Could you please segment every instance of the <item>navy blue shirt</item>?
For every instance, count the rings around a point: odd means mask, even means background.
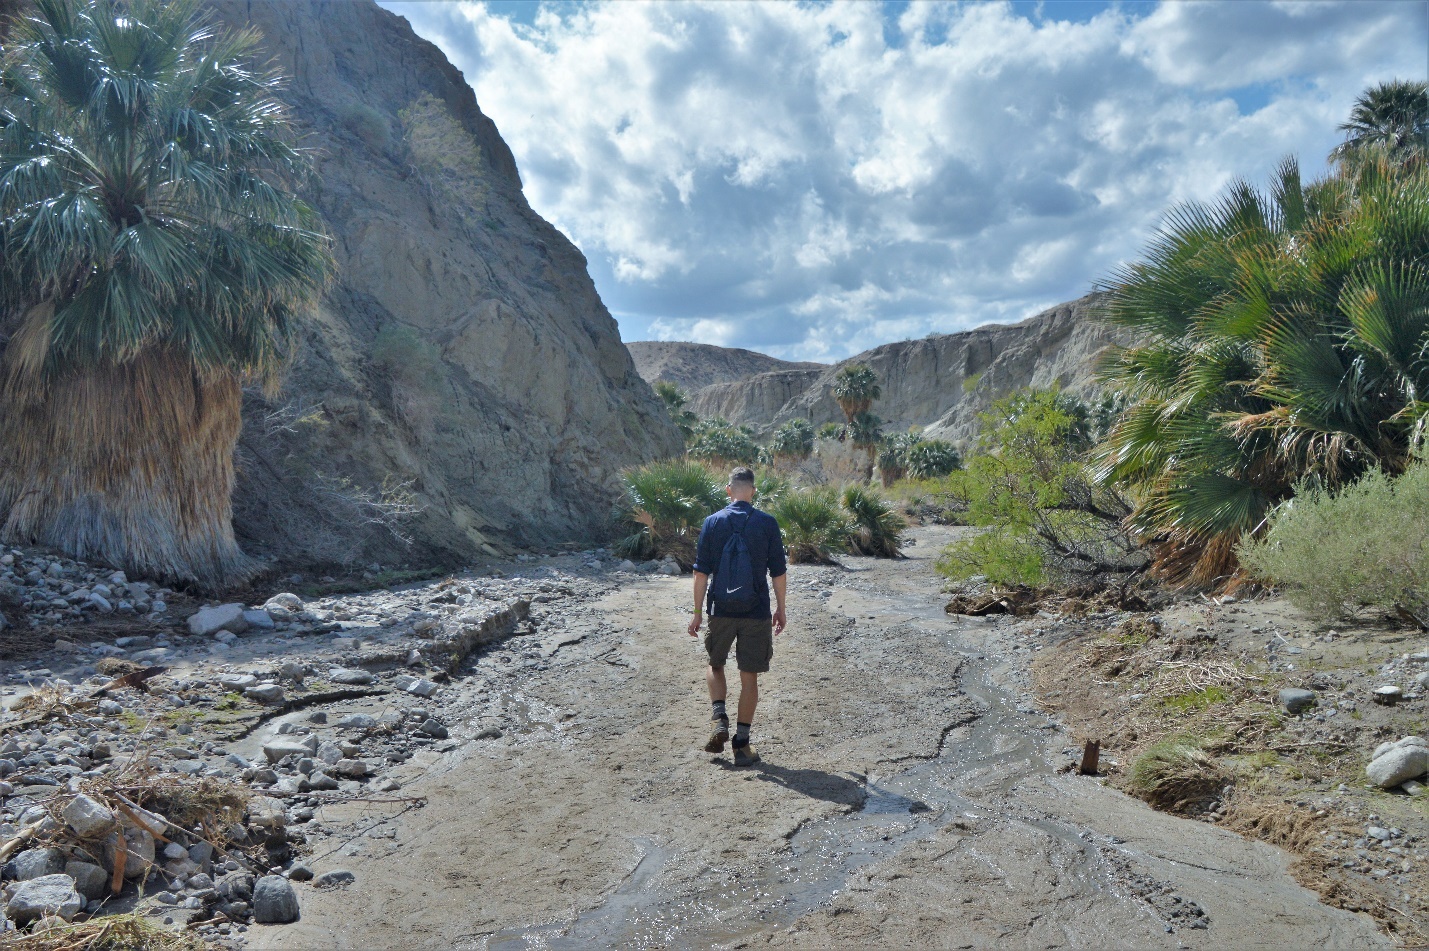
[[[722,612],[712,605],[709,612],[713,616],[767,619],[772,617],[769,588],[766,577],[778,578],[787,572],[786,555],[777,521],[770,515],[754,508],[750,502],[736,501],[705,519],[699,536],[694,571],[709,575],[717,573],[725,545],[733,532],[742,524],[745,541],[749,551],[754,575],[756,600],[755,607],[744,613]]]

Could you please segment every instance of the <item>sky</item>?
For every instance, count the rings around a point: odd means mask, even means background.
[[[1429,77],[1429,3],[1424,0],[1097,2],[1042,0],[967,3],[895,2],[555,2],[378,0],[447,53],[513,150],[531,205],[579,246],[625,340],[689,340],[758,350],[788,359],[833,361],[885,342],[1018,320],[1087,292],[1146,245],[1165,213],[1177,202],[1211,201],[1236,178],[1262,184],[1283,157],[1297,155],[1307,175],[1320,175],[1356,96],[1375,82]]]

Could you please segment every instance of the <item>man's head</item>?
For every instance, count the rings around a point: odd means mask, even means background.
[[[752,469],[745,467],[737,467],[731,471],[726,491],[730,498],[735,501],[752,501],[755,495],[755,477]]]

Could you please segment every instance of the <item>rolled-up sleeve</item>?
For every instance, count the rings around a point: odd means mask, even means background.
[[[769,550],[767,560],[769,577],[777,578],[787,573],[786,553],[778,523],[771,516],[769,520],[771,529]]]
[[[696,560],[692,570],[707,575],[714,574],[718,566],[718,554],[715,550],[712,527],[715,516],[711,515],[704,520],[697,543]]]

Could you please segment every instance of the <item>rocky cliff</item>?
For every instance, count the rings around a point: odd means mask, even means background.
[[[417,37],[404,19],[365,0],[211,0],[222,20],[257,27],[291,83],[286,94],[317,157],[317,175],[306,191],[334,235],[339,274],[307,332],[284,393],[276,400],[246,399],[235,526],[246,550],[290,563],[459,563],[506,546],[547,544],[597,535],[606,525],[620,467],[680,451],[681,438],[638,373],[587,273],[582,253],[528,206],[511,152],[459,73],[433,44]],[[399,114],[427,94],[435,97],[476,142],[480,187],[456,202],[415,165]]]
[[[714,384],[740,381],[761,374],[785,371],[825,370],[826,364],[784,361],[755,351],[686,342],[642,341],[626,343],[638,372],[647,382],[669,381],[689,393]]]
[[[883,345],[821,370],[797,369],[760,374],[740,381],[710,385],[694,393],[689,407],[700,416],[721,416],[764,432],[791,418],[804,417],[816,424],[844,419],[830,392],[838,369],[848,363],[867,363],[879,376],[884,396],[873,406],[889,433],[921,425],[928,435],[965,442],[976,434],[976,416],[999,397],[1019,388],[1058,386],[1073,394],[1086,395],[1094,391],[1097,357],[1119,334],[1089,317],[1095,295],[1057,306],[1014,325],[988,325],[969,331]]]

